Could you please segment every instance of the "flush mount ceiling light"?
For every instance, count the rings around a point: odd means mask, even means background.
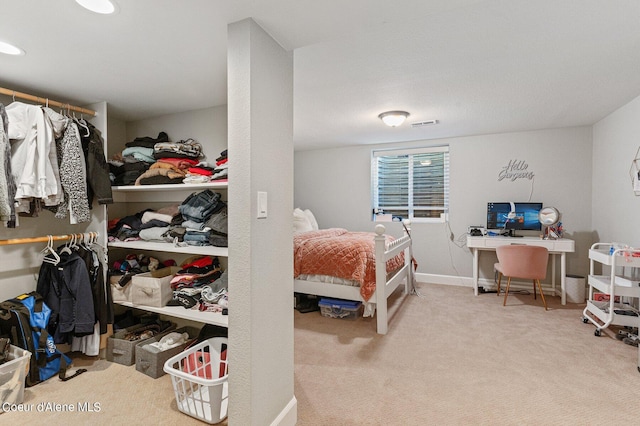
[[[395,127],[401,125],[406,119],[410,114],[405,111],[389,111],[381,113],[378,117],[388,126]]]
[[[25,54],[24,50],[16,46],[6,42],[0,41],[0,53],[2,53],[10,55],[16,55],[16,56]]]
[[[93,12],[100,14],[112,14],[116,12],[116,6],[114,2],[110,0],[76,0],[77,3],[83,7]]]

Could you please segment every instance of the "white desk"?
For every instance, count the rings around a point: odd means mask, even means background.
[[[498,246],[516,244],[533,245],[546,247],[554,257],[552,264],[552,289],[557,294],[555,279],[555,266],[556,268],[555,256],[560,254],[561,274],[561,287],[560,292],[562,305],[566,305],[566,253],[575,251],[575,242],[570,239],[545,240],[537,237],[517,237],[519,238],[496,236],[471,236],[467,235],[467,247],[471,249],[473,253],[473,278],[474,294],[478,296],[479,254],[480,251],[495,251]]]

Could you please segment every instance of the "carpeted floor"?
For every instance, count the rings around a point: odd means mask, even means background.
[[[474,295],[470,288],[422,284],[420,291],[423,297],[396,298],[389,334],[383,336],[375,334],[374,320],[360,318],[355,322],[321,317],[319,313],[295,314],[295,394],[298,401],[298,425],[584,425],[637,423],[640,412],[640,374],[637,369],[638,349],[616,340],[614,327],[605,331],[601,337],[594,337],[594,327],[581,321],[583,305],[560,305],[559,297],[548,297],[549,310],[545,312],[540,299],[534,301],[533,295],[509,295],[506,308],[502,306],[502,298],[492,294]]]
[[[636,424],[640,413],[640,374],[637,369],[638,349],[614,338],[615,329],[606,330],[601,337],[594,337],[594,327],[581,321],[583,305],[560,305],[558,297],[548,297],[549,310],[545,312],[540,300],[534,301],[532,295],[510,295],[506,308],[495,294],[474,295],[470,288],[434,285],[420,285],[422,297],[393,295],[389,333],[384,336],[376,334],[374,320],[361,318],[354,321],[325,318],[317,312],[301,314],[295,310],[295,395],[298,401],[298,425],[577,425]],[[35,407],[33,412],[8,412],[0,415],[0,424],[42,425],[198,425],[204,423],[178,412],[169,375],[154,380],[136,371],[134,366],[127,367],[102,360],[80,358],[75,360],[77,368],[87,367],[89,371],[68,382],[49,380],[25,391],[25,404]],[[37,412],[37,405],[42,402],[61,405],[45,412]],[[79,403],[95,408],[89,412],[79,412]]]

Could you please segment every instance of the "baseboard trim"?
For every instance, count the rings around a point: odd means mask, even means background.
[[[420,273],[416,273],[415,276],[417,282],[424,283],[433,284],[450,285],[468,287],[473,287],[473,279],[470,277],[461,277],[455,276],[443,275]]]
[[[415,275],[416,281],[420,283],[459,286],[473,288],[473,278],[469,277],[463,277],[421,273],[416,273]],[[496,291],[496,284],[493,280],[486,278],[480,278],[478,282],[478,286],[490,291]],[[513,280],[511,286],[512,289],[517,290],[528,290],[532,291],[532,282],[526,282]],[[555,292],[550,283],[544,283],[543,281],[542,286],[544,294],[560,294],[560,283],[557,282]],[[505,280],[503,283],[503,288],[507,285]]]
[[[271,426],[295,426],[297,422],[297,400],[294,395],[291,400],[274,420],[271,424]]]

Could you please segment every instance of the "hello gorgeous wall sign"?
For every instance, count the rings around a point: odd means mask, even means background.
[[[532,180],[534,177],[534,173],[528,169],[528,164],[524,160],[520,160],[514,159],[515,160],[510,160],[508,164],[501,169],[498,175],[498,181],[508,180],[513,181],[520,179],[527,179]]]

